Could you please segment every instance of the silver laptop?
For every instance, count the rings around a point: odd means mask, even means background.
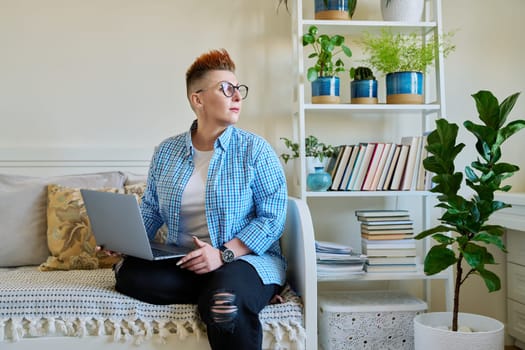
[[[134,195],[103,192],[92,190],[81,189],[81,193],[83,198],[94,236],[98,245],[102,246],[106,249],[128,255],[148,260],[157,260],[181,257],[187,254],[191,250],[188,248],[180,247],[152,242],[150,242],[143,222],[138,203]]]

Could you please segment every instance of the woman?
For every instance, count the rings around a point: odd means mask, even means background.
[[[261,138],[234,126],[239,119],[243,99],[247,97],[248,87],[239,84],[234,73],[235,65],[226,50],[214,50],[199,56],[186,73],[187,96],[196,118],[188,132],[164,140],[155,151],[151,162],[146,189],[140,206],[145,225],[151,240],[159,227],[165,223],[168,227],[167,243],[194,247],[192,251],[181,259],[153,262],[127,257],[116,269],[116,288],[121,292],[146,302],[157,304],[196,303],[202,319],[207,326],[208,338],[212,349],[261,349],[262,331],[258,316],[260,311],[280,289],[285,281],[286,264],[280,250],[279,243],[286,217],[287,191],[284,174],[278,158],[269,144]]]

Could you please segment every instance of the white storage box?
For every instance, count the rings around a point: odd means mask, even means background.
[[[358,291],[348,292],[338,292],[324,293],[319,296],[319,341],[322,350],[355,350],[360,349],[375,350],[414,349],[413,318],[418,314],[427,310],[427,303],[404,292],[390,291]]]

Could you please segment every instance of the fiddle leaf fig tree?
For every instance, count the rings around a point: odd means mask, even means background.
[[[525,120],[506,121],[520,93],[509,96],[500,104],[495,96],[489,91],[480,91],[472,95],[475,101],[481,125],[468,120],[462,124],[476,139],[475,147],[478,155],[465,169],[464,173],[455,170],[455,159],[465,146],[465,143],[456,143],[459,126],[444,119],[436,119],[436,129],[429,134],[426,148],[430,154],[423,162],[424,168],[433,174],[432,180],[434,185],[430,192],[439,193],[436,206],[445,210],[439,219],[440,224],[419,234],[414,238],[419,239],[431,236],[436,244],[431,247],[424,260],[424,270],[427,275],[436,274],[455,264],[456,273],[454,287],[452,330],[458,331],[459,298],[460,288],[469,276],[477,275],[482,278],[489,292],[498,291],[501,287],[500,278],[487,268],[497,262],[487,248],[491,244],[506,253],[506,248],[502,239],[504,227],[487,223],[491,214],[511,205],[495,200],[494,194],[498,191],[506,192],[511,189],[511,185],[503,185],[503,181],[518,171],[519,166],[502,161],[502,144],[513,135],[525,127]],[[470,198],[463,197],[459,192],[463,183],[463,177],[467,186],[474,192]]]

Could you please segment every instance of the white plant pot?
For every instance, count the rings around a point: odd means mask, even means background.
[[[307,158],[306,156],[306,174],[312,173],[315,172],[315,167],[320,167],[321,165],[324,169],[326,166],[327,160],[326,156],[321,162],[318,158],[308,156]]]
[[[418,315],[414,318],[414,336],[415,350],[442,350],[446,349],[455,350],[504,350],[504,326],[502,322],[492,318],[480,315],[465,313],[459,313],[458,320],[459,327],[465,326],[471,328],[473,332],[455,332],[448,330],[452,322],[452,312],[432,312]]]
[[[381,8],[383,20],[388,21],[418,22],[422,21],[421,20],[424,6],[424,0],[381,0]]]

